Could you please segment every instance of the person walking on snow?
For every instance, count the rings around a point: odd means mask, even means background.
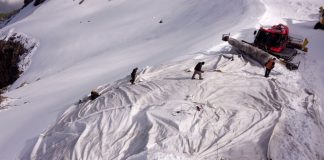
[[[192,79],[195,79],[195,75],[198,74],[199,75],[199,79],[202,80],[203,79],[201,74],[205,72],[203,71],[202,70],[202,66],[206,63],[204,62],[200,62],[195,66],[193,76],[192,74]]]
[[[131,74],[131,81],[130,79],[131,84],[135,84],[136,75],[138,68],[134,68]]]
[[[269,59],[265,65],[266,69],[265,73],[265,77],[269,77],[269,75],[271,71],[274,67],[275,66],[275,62],[276,58],[271,58],[273,59]]]

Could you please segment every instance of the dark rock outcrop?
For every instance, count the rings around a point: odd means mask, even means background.
[[[27,52],[27,50],[20,42],[16,41],[15,42],[13,38],[11,38],[7,41],[3,40],[0,40],[0,89],[5,87],[11,84],[16,80],[18,79],[20,74],[21,74],[19,70],[18,64],[20,60],[20,56]]]
[[[91,91],[90,100],[94,100],[101,95],[96,91]]]
[[[5,96],[4,98],[1,94],[3,94],[3,90],[1,88],[0,90],[0,104],[1,104],[3,100],[4,102]],[[0,108],[1,110],[1,105]]]
[[[34,6],[37,6],[45,1],[46,0],[35,0],[34,4]],[[24,7],[33,2],[34,0],[24,0]]]
[[[46,0],[35,0],[34,6],[37,6],[45,1]]]
[[[34,1],[32,0],[24,0],[24,7],[31,3],[32,2]]]

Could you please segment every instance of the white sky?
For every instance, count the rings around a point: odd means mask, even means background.
[[[23,0],[0,0],[0,13],[12,11],[12,10],[20,8],[23,4]]]

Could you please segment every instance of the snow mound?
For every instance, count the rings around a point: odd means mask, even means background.
[[[78,103],[72,106],[58,119],[57,123],[43,133],[29,155],[31,159],[170,159],[263,159],[269,157],[277,157],[285,155],[285,159],[304,159],[313,158],[313,155],[324,158],[321,152],[323,141],[317,139],[319,132],[309,132],[313,130],[320,130],[322,125],[317,121],[316,99],[311,98],[315,95],[306,94],[298,88],[297,82],[298,72],[288,72],[282,65],[277,65],[272,74],[273,78],[266,79],[260,73],[264,73],[257,63],[247,61],[244,57],[236,55],[230,58],[219,53],[213,54],[200,54],[195,57],[181,59],[162,65],[143,70],[139,76],[140,82],[135,85],[129,85],[129,76],[109,85],[99,87],[100,97],[95,100]],[[191,70],[198,61],[206,61],[205,67],[204,80],[191,80]],[[293,145],[292,141],[305,143],[287,147],[277,147],[282,144]],[[304,117],[305,121],[295,121],[299,117]],[[308,120],[306,116],[314,117]],[[307,131],[302,126],[307,126]]]

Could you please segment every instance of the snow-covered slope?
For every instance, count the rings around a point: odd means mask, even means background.
[[[264,0],[267,10],[263,17],[260,21],[260,23],[266,25],[270,25],[276,23],[283,23],[288,25],[292,34],[296,34],[300,36],[306,37],[310,42],[308,46],[309,50],[307,54],[300,59],[301,63],[299,72],[303,73],[300,76],[302,82],[299,82],[300,85],[304,85],[317,93],[316,96],[318,99],[321,106],[319,109],[320,115],[318,116],[324,123],[324,109],[323,105],[324,97],[324,65],[323,63],[324,59],[323,48],[324,34],[323,30],[313,30],[314,25],[318,22],[319,17],[318,10],[319,12],[319,7],[324,5],[324,0],[315,0],[307,1],[299,0],[281,1],[277,0],[269,1]]]
[[[181,55],[193,53],[206,48],[220,41],[219,37],[221,33],[227,29],[236,30],[240,28],[238,24],[248,27],[257,21],[257,17],[261,14],[262,5],[256,1],[215,1],[211,0],[197,1],[180,0],[176,1],[167,1],[161,0],[152,2],[147,0],[131,1],[115,0],[111,1],[87,0],[80,6],[77,1],[55,0],[49,0],[37,8],[29,6],[20,12],[2,32],[6,32],[13,28],[18,32],[22,32],[38,40],[40,45],[33,57],[31,66],[16,83],[12,85],[11,91],[5,95],[16,100],[12,105],[17,107],[12,107],[8,110],[0,112],[0,130],[2,131],[0,139],[0,151],[5,160],[11,157],[17,157],[23,146],[27,148],[34,143],[37,135],[49,125],[53,123],[59,114],[63,112],[66,108],[98,86],[110,82],[126,75],[136,66],[142,67],[157,64]],[[23,83],[29,83],[26,87],[15,89]],[[165,23],[159,24],[161,18]],[[252,17],[247,19],[243,17]]]
[[[296,84],[298,80],[298,73],[290,73],[281,65],[276,67],[275,78],[267,79],[261,76],[263,69],[255,63],[251,63],[241,57],[234,56],[234,62],[220,54],[199,54],[194,57],[188,58],[152,68],[147,68],[139,75],[140,83],[134,86],[129,84],[129,77],[118,81],[114,85],[102,86],[98,89],[102,95],[96,100],[73,105],[58,119],[57,123],[41,135],[30,156],[33,159],[129,159],[133,160],[154,159],[162,159],[166,157],[170,159],[267,159],[267,154],[274,159],[315,159],[324,156],[322,152],[324,141],[317,138],[324,136],[319,127],[317,114],[318,104],[312,93]],[[186,72],[196,61],[206,61],[204,80],[191,80],[192,72]],[[215,69],[222,71],[216,73]],[[299,94],[292,94],[299,91]]]
[[[11,98],[9,109],[0,111],[0,159],[110,159],[218,159],[222,158],[237,159],[264,159],[268,156],[274,159],[323,159],[323,127],[320,117],[321,110],[318,97],[312,89],[319,89],[317,82],[321,83],[323,79],[315,75],[321,73],[319,63],[324,57],[319,55],[321,50],[320,41],[324,40],[323,36],[317,36],[324,31],[315,31],[311,29],[317,18],[314,14],[323,0],[292,1],[220,0],[200,0],[155,1],[143,0],[132,1],[118,0],[106,1],[86,0],[79,6],[79,1],[49,0],[37,8],[29,6],[20,12],[1,32],[5,34],[13,29],[41,42],[32,58],[32,65],[16,82],[5,95]],[[235,32],[241,39],[252,40],[253,27],[275,23],[288,23],[294,33],[306,36],[311,40],[310,57],[302,56],[307,64],[311,63],[318,67],[304,67],[300,72],[289,72],[281,66],[276,66],[272,75],[273,79],[262,78],[263,67],[235,55],[234,61],[230,61],[220,55],[226,53],[237,53],[220,44],[221,33]],[[211,71],[204,74],[205,81],[193,81],[189,79],[192,73],[188,73],[183,70],[193,67],[200,60],[208,62],[205,68]],[[142,82],[134,86],[127,84],[128,78],[121,79],[136,66],[143,68],[148,65],[155,66],[146,68],[141,74]],[[78,100],[86,96],[91,90],[103,84],[108,84],[97,88],[104,94],[96,100],[77,104]],[[194,54],[161,65],[158,64],[186,54]],[[311,71],[313,86],[303,77]],[[216,67],[224,72],[212,72]],[[25,87],[17,88],[23,83],[28,83]]]

